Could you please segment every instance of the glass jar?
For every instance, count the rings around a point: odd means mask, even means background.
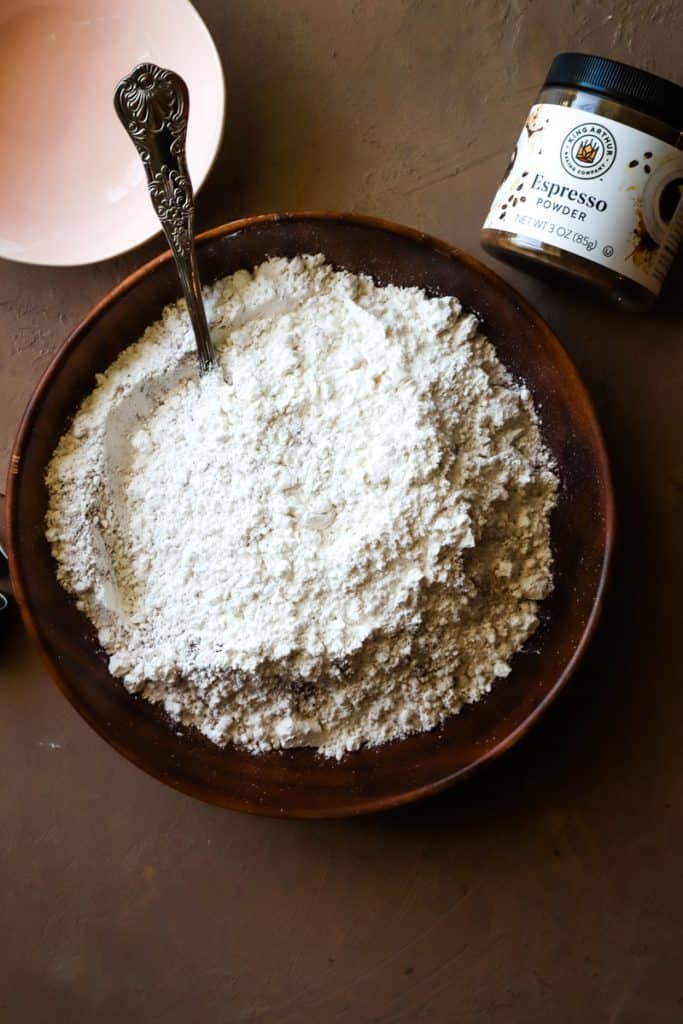
[[[545,83],[530,112],[482,230],[481,243],[490,254],[529,269],[540,269],[582,281],[630,310],[648,310],[659,293],[683,234],[683,87],[621,63],[584,54],[566,53],[555,57]]]

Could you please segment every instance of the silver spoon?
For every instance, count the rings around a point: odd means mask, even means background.
[[[175,260],[195,335],[201,373],[215,365],[215,354],[210,336],[203,302],[194,242],[194,196],[186,162],[185,144],[189,110],[189,96],[186,83],[177,73],[150,63],[142,63],[118,83],[114,95],[114,103],[118,116],[141,156],[147,177],[149,193]]]

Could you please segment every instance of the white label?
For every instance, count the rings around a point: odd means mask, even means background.
[[[683,152],[645,133],[591,112],[552,104],[537,104],[532,108],[483,227],[534,239],[593,261],[626,276],[658,294],[683,233]]]

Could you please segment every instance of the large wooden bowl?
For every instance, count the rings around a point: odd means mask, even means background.
[[[504,282],[472,258],[442,242],[405,228],[364,217],[317,213],[255,217],[216,228],[198,238],[199,261],[205,282],[260,263],[266,256],[322,252],[333,265],[373,276],[378,282],[419,286],[432,293],[456,295],[480,317],[503,362],[530,386],[540,412],[544,440],[555,456],[561,475],[561,497],[552,521],[556,587],[543,606],[543,622],[528,651],[515,656],[511,676],[497,683],[490,695],[431,732],[348,755],[336,763],[305,749],[255,756],[235,748],[219,749],[195,731],[173,728],[158,708],[130,694],[109,674],[91,626],[59,584],[43,528],[47,497],[44,474],[57,440],[99,373],[180,295],[175,270],[168,253],[149,262],[107,295],[68,338],[37,387],[20,427],[11,461],[8,494],[8,525],[12,579],[26,625],[41,647],[58,685],[83,717],[122,754],[159,779],[197,797],[233,809],[278,816],[315,817],[352,815],[394,806],[437,792],[510,747],[533,723],[566,682],[586,646],[600,610],[613,541],[613,497],[605,449],[589,398],[563,348],[533,309]]]

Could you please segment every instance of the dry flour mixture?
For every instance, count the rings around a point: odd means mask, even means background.
[[[183,302],[173,306],[101,376],[58,445],[46,476],[50,497],[46,526],[61,581],[96,627],[110,667],[129,690],[162,705],[173,719],[195,726],[218,744],[237,743],[255,751],[309,744],[332,756],[432,727],[487,692],[537,625],[537,604],[552,588],[549,518],[558,486],[528,391],[507,374],[473,318],[453,298],[428,298],[421,290],[376,286],[371,279],[333,270],[320,256],[268,260],[252,273],[241,271],[207,289],[208,313],[221,368],[199,380],[193,338]]]

